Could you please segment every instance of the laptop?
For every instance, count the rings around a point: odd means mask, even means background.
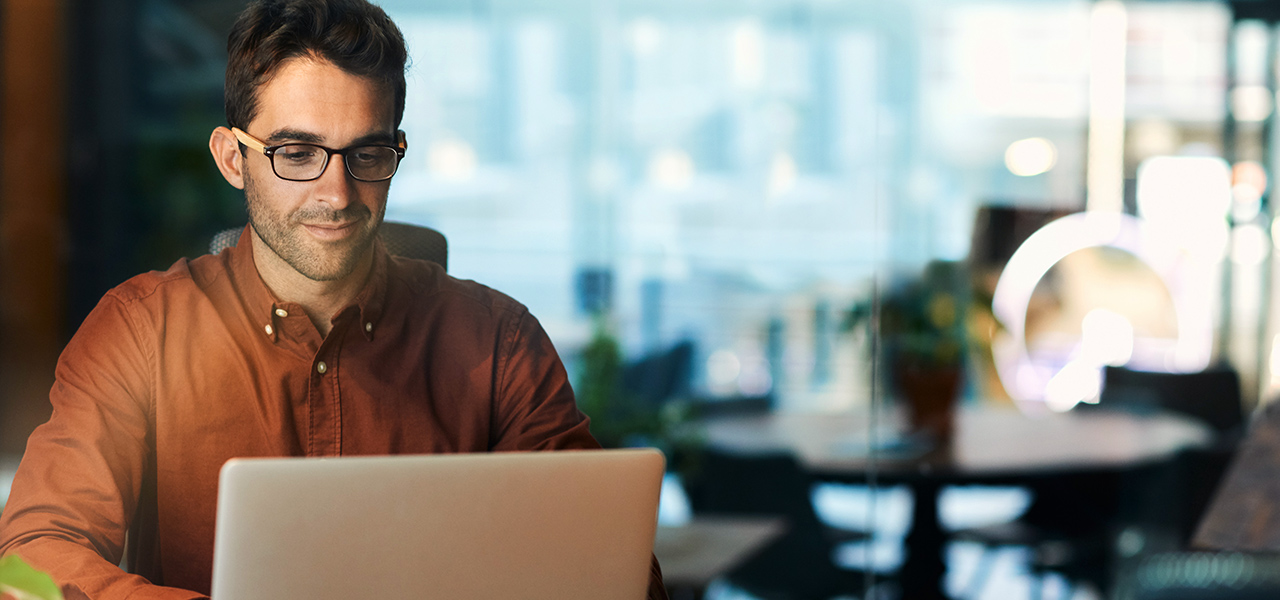
[[[531,600],[641,600],[646,597],[659,496],[665,462],[661,452],[650,449],[322,458],[262,458],[229,460],[220,471],[212,587],[213,600],[397,598],[465,600],[516,598]]]

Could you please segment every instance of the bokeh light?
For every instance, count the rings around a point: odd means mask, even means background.
[[[1057,162],[1057,150],[1053,143],[1044,138],[1034,137],[1016,141],[1009,145],[1005,153],[1005,164],[1009,171],[1015,175],[1026,177],[1042,174],[1052,169]]]

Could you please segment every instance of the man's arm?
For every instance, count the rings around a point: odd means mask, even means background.
[[[16,554],[52,576],[70,598],[198,598],[198,594],[152,585],[142,577],[127,574],[118,567],[123,551],[125,535],[136,509],[153,442],[151,438],[152,393],[149,363],[156,354],[152,343],[146,336],[150,329],[134,322],[126,302],[109,293],[87,318],[60,357],[50,398],[53,408],[52,418],[32,434],[12,487],[12,492],[0,520],[0,554]]]
[[[589,420],[578,409],[566,371],[551,341],[535,318],[526,310],[522,310],[502,324],[494,374],[494,427],[491,446],[492,451],[571,449],[599,449],[600,445],[589,432]]]

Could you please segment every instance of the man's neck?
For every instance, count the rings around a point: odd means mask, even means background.
[[[317,281],[304,276],[286,262],[261,240],[256,231],[250,226],[249,231],[253,238],[253,257],[258,272],[267,286],[280,301],[300,304],[323,338],[332,330],[331,320],[338,312],[350,304],[365,286],[372,270],[373,253],[371,246],[352,273],[340,279],[329,281]]]

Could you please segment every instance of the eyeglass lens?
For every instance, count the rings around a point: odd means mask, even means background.
[[[278,147],[271,156],[274,169],[277,175],[285,179],[296,180],[310,180],[320,177],[328,161],[328,152],[320,147],[308,144],[291,144]],[[347,149],[343,154],[346,167],[352,176],[358,180],[377,181],[387,179],[395,173],[398,162],[397,152],[393,148],[382,146],[365,146]]]

